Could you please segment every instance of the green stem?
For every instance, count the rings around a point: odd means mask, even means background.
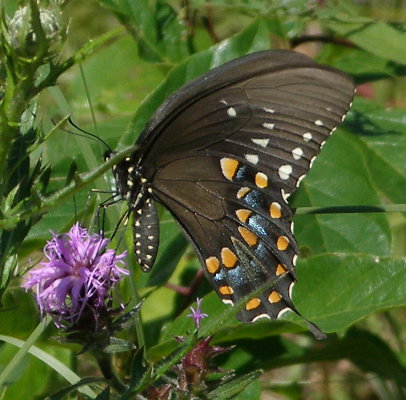
[[[95,39],[89,40],[80,50],[75,53],[75,55],[67,59],[60,64],[56,65],[50,64],[51,69],[48,75],[35,89],[35,94],[39,93],[44,89],[51,86],[55,85],[57,78],[74,65],[78,64],[82,62],[96,51],[94,50],[97,49],[109,41],[114,39],[118,37],[122,34],[124,28],[117,28]]]
[[[54,194],[41,200],[41,205],[35,207],[31,207],[26,209],[22,212],[13,216],[13,221],[9,219],[5,220],[0,220],[0,228],[9,227],[14,222],[16,224],[21,220],[44,214],[55,206],[87,185],[110,169],[117,163],[136,150],[139,146],[130,146],[119,153],[115,154],[111,159],[89,173],[78,175],[72,183]]]
[[[141,317],[141,313],[137,313],[134,317],[135,322],[134,324],[137,337],[138,347],[143,349],[144,359],[147,359],[147,351],[145,343],[145,339],[144,330]],[[132,297],[132,301],[134,305],[141,301],[135,282],[137,281],[134,278],[132,268],[130,272],[132,279],[130,280],[130,284]]]
[[[295,214],[299,215],[308,214],[329,214],[352,213],[375,213],[398,212],[406,212],[406,204],[392,204],[390,205],[375,205],[377,206],[369,205],[371,206],[364,205],[340,206],[318,207],[300,207],[296,209]]]
[[[112,387],[119,393],[123,393],[127,390],[127,386],[122,382],[120,378],[115,372],[112,366],[111,357],[110,355],[102,351],[94,351],[93,354],[97,360],[104,377],[108,380]]]
[[[31,346],[37,341],[40,336],[44,331],[51,321],[50,317],[47,316],[41,321],[29,337],[25,342],[23,346],[19,349],[11,361],[7,365],[3,370],[0,375],[0,387],[4,387],[5,384],[7,384],[7,380],[11,374],[19,368],[20,363],[26,355]]]

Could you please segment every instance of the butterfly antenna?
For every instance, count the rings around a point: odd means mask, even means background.
[[[83,133],[89,136],[95,140],[100,142],[101,143],[107,148],[108,152],[113,153],[113,151],[109,145],[102,139],[98,136],[89,132],[84,130],[74,123],[71,117],[69,117],[68,120],[71,125],[78,130]]]

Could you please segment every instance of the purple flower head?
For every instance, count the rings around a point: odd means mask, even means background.
[[[190,307],[192,314],[188,314],[187,317],[190,317],[194,319],[195,323],[197,328],[200,328],[200,320],[208,316],[207,314],[201,312],[201,308],[200,310],[202,299],[197,298],[197,303],[196,310],[192,307]]]
[[[68,233],[60,235],[54,234],[52,240],[48,242],[44,248],[44,253],[48,261],[40,263],[41,266],[31,271],[22,286],[27,290],[31,289],[36,292],[36,297],[42,316],[48,313],[54,317],[54,321],[57,327],[76,326],[83,315],[93,314],[93,321],[97,322],[98,314],[106,312],[108,304],[111,300],[111,290],[115,285],[128,271],[122,268],[126,265],[123,260],[127,252],[117,255],[113,249],[106,249],[109,240],[97,234],[90,234],[86,229],[81,227],[76,223]]]

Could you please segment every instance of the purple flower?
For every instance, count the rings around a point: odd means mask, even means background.
[[[36,299],[43,317],[47,313],[52,314],[56,326],[61,327],[78,325],[80,319],[91,314],[93,321],[97,324],[99,314],[105,313],[111,300],[111,290],[124,275],[128,275],[128,271],[118,266],[125,266],[124,260],[126,252],[119,255],[112,249],[106,249],[109,240],[97,234],[90,234],[86,229],[81,227],[76,223],[68,233],[60,235],[54,234],[52,240],[48,242],[44,248],[44,253],[48,261],[40,263],[41,266],[31,271],[22,286],[27,290],[31,289],[36,292]]]
[[[200,306],[201,306],[202,299],[197,298],[197,305],[196,310],[192,307],[190,307],[192,314],[188,314],[187,317],[190,317],[194,319],[195,323],[197,328],[200,328],[200,320],[208,316],[207,314],[201,312]]]

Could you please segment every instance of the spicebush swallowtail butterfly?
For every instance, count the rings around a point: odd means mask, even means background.
[[[354,93],[354,82],[345,74],[333,68],[319,65],[308,57],[292,51],[273,50],[254,53],[227,63],[212,70],[182,87],[168,98],[157,110],[137,140],[138,150],[114,167],[118,193],[129,202],[129,210],[133,215],[134,250],[142,270],[147,271],[154,265],[159,239],[159,224],[155,202],[163,204],[172,214],[194,247],[207,277],[224,303],[233,304],[269,280],[274,280],[275,284],[267,291],[251,298],[237,316],[244,323],[266,317],[274,320],[290,309],[298,313],[291,300],[298,248],[292,229],[292,211],[286,201],[307,174],[324,143],[344,118],[350,106]],[[319,338],[324,335],[312,324],[311,329]]]

